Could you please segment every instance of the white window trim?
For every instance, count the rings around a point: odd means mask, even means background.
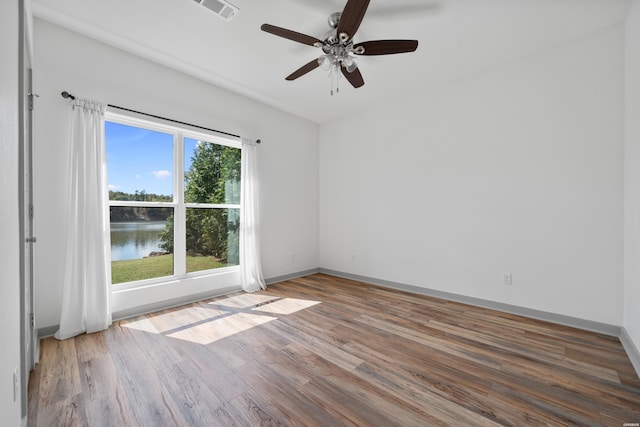
[[[171,283],[186,278],[221,275],[241,270],[239,265],[186,273],[186,208],[205,208],[242,209],[240,204],[222,204],[184,203],[184,194],[183,181],[175,177],[184,177],[184,139],[187,138],[205,141],[242,150],[240,139],[216,133],[192,129],[187,125],[178,125],[159,119],[148,117],[134,113],[117,113],[107,109],[105,113],[105,121],[156,131],[173,135],[173,202],[117,201],[109,201],[109,207],[114,206],[174,207],[174,272],[173,276],[167,276],[123,283],[111,284],[114,291],[122,291],[137,288]]]

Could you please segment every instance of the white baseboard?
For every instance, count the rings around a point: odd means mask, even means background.
[[[267,285],[273,284],[279,282],[290,280],[318,273],[320,272],[320,269],[312,269],[288,274],[269,278],[265,279]]]
[[[631,337],[625,327],[621,327],[620,340],[635,370],[639,378],[640,376],[640,351],[631,338]]]

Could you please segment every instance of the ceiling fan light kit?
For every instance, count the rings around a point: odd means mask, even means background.
[[[287,29],[266,24],[261,25],[262,30],[271,34],[314,47],[322,49],[323,55],[311,61],[289,75],[286,80],[292,81],[319,67],[328,72],[331,82],[331,94],[339,91],[339,80],[343,75],[355,89],[364,86],[364,80],[358,68],[358,63],[355,56],[370,55],[383,55],[412,52],[418,48],[418,40],[381,40],[371,41],[354,44],[353,39],[363,19],[369,4],[370,0],[348,0],[343,11],[331,14],[328,19],[328,23],[331,28],[324,36],[323,40]]]

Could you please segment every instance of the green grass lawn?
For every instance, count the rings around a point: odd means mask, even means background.
[[[153,278],[173,275],[173,255],[163,255],[139,259],[120,261],[112,261],[112,284],[122,283]],[[228,265],[206,256],[186,256],[187,272],[192,272],[223,267]]]

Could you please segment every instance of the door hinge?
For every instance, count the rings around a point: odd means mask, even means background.
[[[31,203],[29,206],[28,214],[29,220],[33,220],[34,216],[34,207]]]
[[[35,327],[35,317],[34,313],[31,313],[30,316],[30,320],[31,328],[34,329]]]
[[[27,93],[28,97],[29,110],[32,111],[34,110],[34,97],[39,97],[39,95],[31,92],[29,92]]]

